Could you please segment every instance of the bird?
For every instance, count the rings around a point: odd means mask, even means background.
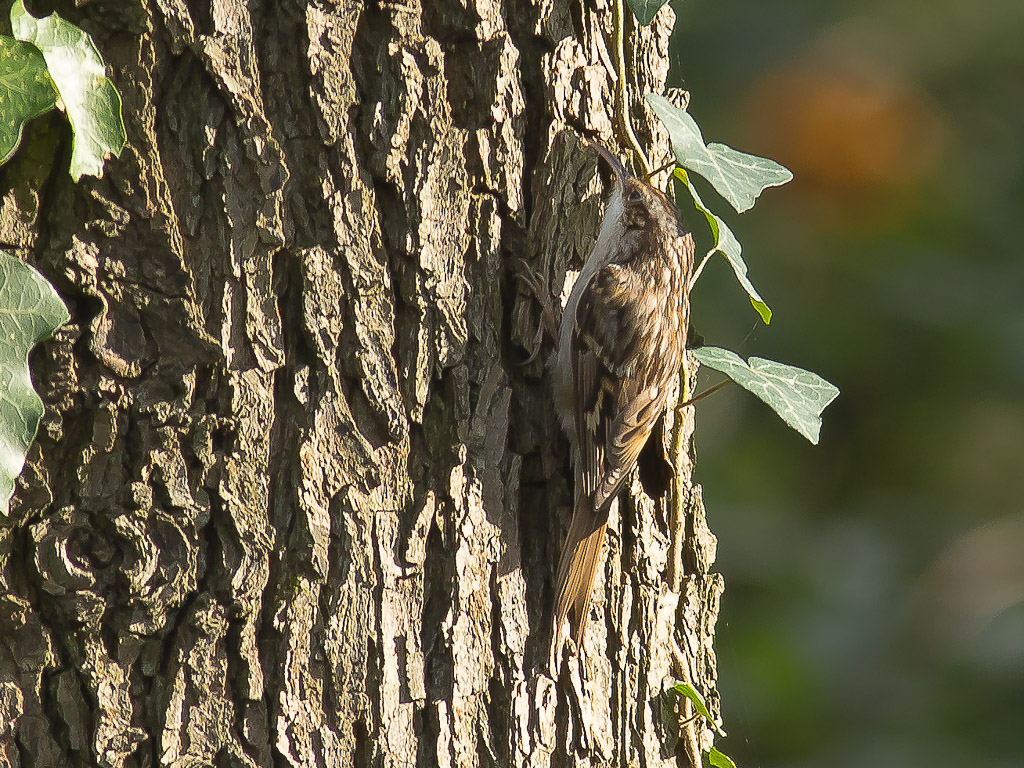
[[[618,157],[596,142],[591,145],[612,170],[613,185],[596,242],[570,293],[560,324],[557,351],[553,359],[554,398],[559,420],[573,447],[574,481],[573,513],[556,572],[553,613],[553,634],[556,639],[568,618],[576,647],[581,649],[585,621],[612,503],[630,474],[656,423],[665,411],[685,352],[689,314],[688,287],[695,257],[692,233],[681,222],[678,209],[662,192],[628,172]]]

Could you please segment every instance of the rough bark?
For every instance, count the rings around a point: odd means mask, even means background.
[[[601,211],[601,182],[581,134],[615,145],[611,5],[505,0],[318,3],[158,0],[141,4],[96,1],[59,10],[94,36],[123,98],[129,145],[101,179],[72,184],[66,174],[70,133],[56,115],[37,122],[3,177],[0,237],[53,280],[72,310],[73,321],[35,355],[34,374],[48,411],[10,515],[0,527],[0,766],[360,766],[657,765],[689,761],[711,738],[703,723],[691,723],[677,745],[677,707],[661,693],[671,678],[688,678],[717,705],[712,641],[721,579],[709,572],[715,549],[691,471],[692,408],[681,425],[675,493],[652,501],[634,480],[613,515],[581,654],[563,653],[551,677],[547,665],[551,583],[572,497],[567,444],[556,425],[540,351],[538,307],[517,279],[523,258],[563,295],[590,247]],[[635,74],[632,120],[656,158],[667,155],[665,140],[634,94],[664,90],[672,15],[666,7],[649,30],[627,31],[627,54]]]

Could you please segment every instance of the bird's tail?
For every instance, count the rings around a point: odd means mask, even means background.
[[[580,647],[591,593],[595,577],[607,524],[607,507],[603,513],[594,510],[588,497],[577,498],[567,537],[561,553],[556,580],[554,608],[554,629],[556,638],[565,619],[569,617],[574,642]]]

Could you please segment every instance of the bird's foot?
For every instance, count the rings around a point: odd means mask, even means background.
[[[549,287],[540,274],[533,269],[524,259],[518,261],[519,268],[517,275],[529,294],[540,304],[541,315],[535,339],[536,349],[525,364],[533,361],[540,350],[545,335],[553,345],[557,346],[560,320],[552,302]]]

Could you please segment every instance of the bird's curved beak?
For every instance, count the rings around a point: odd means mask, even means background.
[[[591,142],[591,146],[593,147],[600,157],[604,159],[611,169],[615,177],[616,185],[622,185],[625,181],[630,176],[623,165],[620,159],[603,146],[595,142]]]

